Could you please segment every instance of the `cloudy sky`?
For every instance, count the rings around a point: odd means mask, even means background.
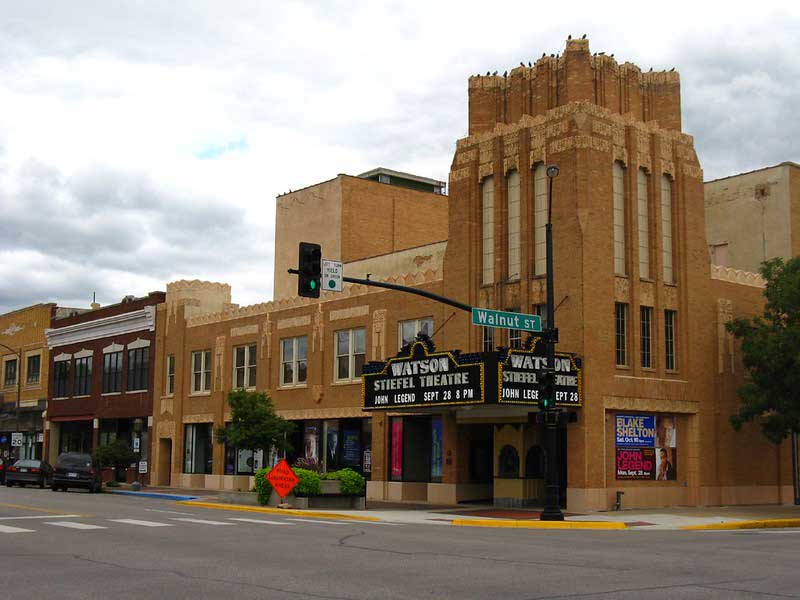
[[[606,51],[649,70],[675,67],[681,72],[685,131],[693,135],[707,180],[788,160],[800,161],[800,51],[800,10],[795,3],[675,2],[650,4],[575,3],[363,2],[329,0],[317,2],[219,1],[0,0],[0,312],[46,300],[70,306],[87,306],[95,290],[101,304],[163,288],[168,280],[198,278],[231,283],[235,302],[247,304],[271,299],[275,195],[345,173],[357,174],[379,165],[446,180],[456,138],[466,135],[467,79],[473,73],[505,69],[563,48],[565,36],[588,34],[592,51]]]

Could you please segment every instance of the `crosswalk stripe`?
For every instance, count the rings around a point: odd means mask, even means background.
[[[64,518],[78,518],[87,515],[71,514],[56,514],[54,515],[43,515],[29,516],[7,517],[0,517],[0,521],[19,520],[28,520],[35,519],[39,520],[43,519]]]
[[[345,522],[337,521],[331,521],[315,519],[295,518],[290,518],[286,520],[288,520],[306,523],[317,524],[343,525],[345,525]]]
[[[33,532],[34,530],[27,529],[14,527],[10,526],[0,525],[0,533],[14,533]]]
[[[65,521],[55,521],[53,522],[45,522],[45,524],[50,525],[81,530],[86,530],[107,529],[107,527],[96,525],[84,523]]]
[[[210,525],[226,525],[228,526],[235,524],[221,521],[206,520],[202,519],[190,518],[183,518],[173,517],[172,520],[191,523]]]
[[[126,524],[142,526],[147,527],[168,527],[173,526],[173,524],[167,523],[150,521],[131,519],[112,519],[108,521]]]
[[[288,523],[284,521],[264,520],[260,519],[244,518],[229,518],[229,520],[241,522],[261,524],[280,525],[293,525],[292,523]]]

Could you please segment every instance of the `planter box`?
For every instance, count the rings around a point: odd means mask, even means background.
[[[321,480],[320,482],[322,495],[336,495],[341,494],[341,481],[337,480]]]
[[[336,494],[307,497],[297,497],[291,494],[285,498],[286,502],[299,509],[337,509],[362,510],[366,509],[365,502],[364,496],[355,496]],[[280,503],[280,499],[274,490],[272,490],[268,506],[276,506]],[[335,481],[328,482],[338,484],[341,482]]]

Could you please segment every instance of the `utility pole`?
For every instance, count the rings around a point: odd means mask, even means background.
[[[557,165],[548,165],[546,172],[549,181],[548,208],[546,230],[546,246],[547,324],[546,335],[547,379],[546,394],[551,395],[544,411],[544,435],[546,459],[545,506],[539,518],[544,521],[564,521],[564,516],[560,506],[560,489],[559,478],[560,462],[558,442],[558,434],[560,410],[555,407],[555,347],[558,337],[558,331],[555,325],[555,318],[552,225],[551,218],[552,212],[553,180],[560,173]]]

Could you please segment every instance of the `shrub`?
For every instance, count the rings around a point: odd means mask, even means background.
[[[365,489],[366,481],[364,477],[355,471],[349,468],[345,468],[337,471],[327,473],[326,479],[331,480],[340,480],[340,485],[341,493],[349,495],[362,495]]]
[[[272,489],[272,486],[266,478],[267,474],[271,471],[271,467],[268,467],[257,470],[254,476],[255,482],[255,490],[257,493],[257,497],[259,504],[266,505],[268,504]]]
[[[294,489],[294,495],[302,497],[321,495],[320,475],[317,472],[306,469],[298,468],[293,468],[294,473],[297,475],[300,481]]]

